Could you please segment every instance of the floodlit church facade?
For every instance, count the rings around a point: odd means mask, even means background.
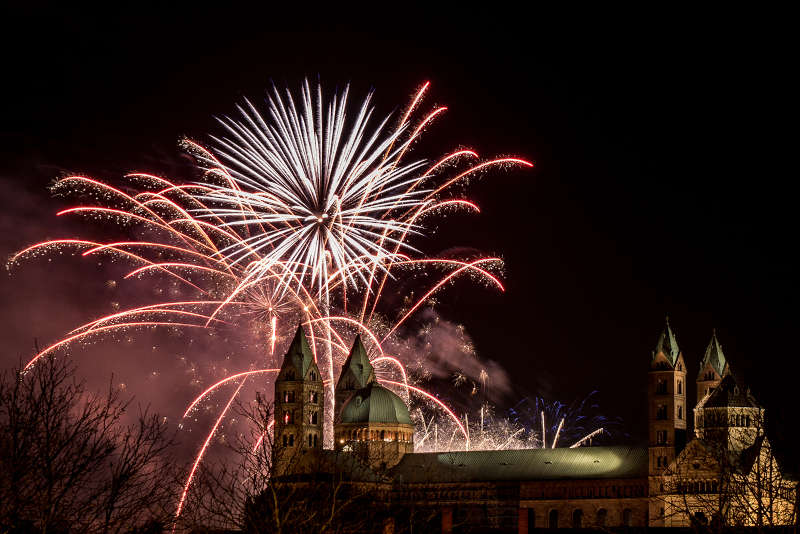
[[[689,385],[685,359],[668,320],[649,359],[647,398],[648,414],[647,447],[615,446],[495,451],[414,452],[414,426],[402,398],[380,385],[362,342],[357,336],[336,383],[334,403],[334,451],[323,451],[324,391],[321,377],[301,327],[297,332],[275,382],[275,445],[294,450],[357,460],[380,485],[382,498],[398,509],[427,509],[435,512],[441,533],[472,529],[524,533],[540,528],[683,527],[707,525],[784,526],[796,524],[797,481],[783,473],[772,452],[764,427],[764,411],[740,377],[734,376],[715,333],[706,349],[693,385]],[[691,410],[687,403],[687,388],[695,387],[699,401]],[[393,511],[384,523],[391,526]]]

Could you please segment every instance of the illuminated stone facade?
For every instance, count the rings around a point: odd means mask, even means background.
[[[703,357],[695,383],[699,401],[690,415],[687,406],[687,364],[668,321],[650,358],[647,394],[648,422],[647,447],[614,446],[500,451],[458,451],[435,453],[413,453],[413,427],[402,399],[378,384],[360,339],[356,340],[336,386],[335,451],[321,451],[337,463],[344,457],[361,458],[375,476],[369,479],[386,511],[382,524],[389,533],[394,527],[395,518],[413,510],[433,511],[440,532],[453,532],[465,527],[497,531],[525,533],[544,528],[684,527],[713,524],[744,526],[796,525],[797,482],[782,472],[763,429],[764,411],[743,382],[734,377],[715,333]],[[689,440],[690,422],[695,428]]]

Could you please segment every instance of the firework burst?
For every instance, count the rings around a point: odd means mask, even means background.
[[[49,252],[69,249],[87,258],[109,255],[131,266],[125,277],[174,283],[176,298],[125,309],[88,322],[35,355],[27,365],[75,343],[140,328],[158,328],[216,330],[258,324],[270,356],[275,354],[298,322],[305,325],[313,352],[326,378],[326,402],[333,403],[334,373],[346,356],[353,335],[361,332],[381,380],[407,397],[420,399],[452,424],[469,446],[469,426],[436,396],[408,380],[397,330],[422,308],[429,306],[436,293],[458,278],[469,276],[501,291],[504,287],[496,274],[503,262],[493,257],[462,260],[424,257],[408,240],[429,230],[430,216],[456,209],[477,213],[479,207],[467,200],[450,196],[453,186],[488,170],[513,165],[531,167],[524,159],[505,157],[481,161],[474,150],[459,149],[433,161],[406,159],[425,128],[447,108],[438,107],[418,118],[415,113],[427,91],[427,82],[415,95],[400,119],[373,120],[372,94],[351,115],[348,109],[349,89],[325,102],[321,86],[313,90],[306,82],[297,97],[275,90],[267,97],[265,115],[248,102],[238,108],[238,117],[220,119],[226,134],[213,138],[209,148],[187,139],[183,145],[200,161],[202,180],[178,182],[147,173],[130,173],[123,188],[82,176],[66,176],[53,186],[54,193],[88,198],[89,202],[62,210],[60,216],[86,216],[120,225],[141,238],[102,241],[62,239],[34,244],[12,257],[12,264]],[[235,387],[235,393],[276,372],[272,360],[260,368],[236,372],[209,386],[190,403],[184,417],[224,387]],[[428,282],[417,297],[407,299],[399,313],[381,313],[381,298],[395,278],[412,272]],[[194,464],[198,464],[229,409],[231,399],[220,410]],[[332,442],[332,410],[328,410],[326,447]],[[190,475],[178,511],[192,479]]]

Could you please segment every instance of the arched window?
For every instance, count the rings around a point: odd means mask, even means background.
[[[572,520],[572,527],[578,529],[582,528],[583,516],[583,512],[580,508],[573,511]]]
[[[598,527],[605,527],[606,525],[607,517],[608,513],[606,509],[602,508],[597,511],[597,514],[596,523]]]
[[[694,525],[699,526],[704,526],[707,524],[707,520],[704,513],[702,512],[695,512],[693,516],[692,517],[692,521]]]
[[[310,449],[313,445],[313,438],[312,434],[308,434],[308,445]]]
[[[290,434],[289,437],[288,442],[288,446],[294,446],[294,438],[293,434]]]
[[[681,407],[679,404],[678,409],[678,419],[683,419],[682,405]]]
[[[386,431],[382,430],[380,432],[380,440],[384,440],[385,438],[385,432]]]
[[[288,438],[287,435],[284,434],[282,437],[283,447],[287,446],[287,442]]]
[[[289,424],[292,420],[291,413],[288,411],[284,411],[283,417],[284,423],[285,424]]]
[[[680,380],[678,380],[677,388],[677,392],[678,394],[682,394],[682,381]]]
[[[554,509],[549,512],[548,524],[548,528],[555,529],[553,528],[558,528],[558,511]]]
[[[659,379],[657,383],[656,392],[656,394],[666,394],[667,392],[667,382],[663,379]]]
[[[623,510],[623,526],[628,526],[626,527],[632,526],[632,510],[627,508]]]
[[[313,447],[315,447],[316,449],[318,442],[318,437],[315,433],[313,436]]]
[[[311,381],[315,381],[317,380],[316,373],[313,371],[311,371],[310,375],[310,379]]]
[[[317,424],[318,420],[317,413],[316,411],[312,411],[310,415],[310,423],[313,424]]]
[[[667,418],[667,406],[665,405],[658,405],[657,407],[657,411],[656,418],[659,420],[666,420]]]

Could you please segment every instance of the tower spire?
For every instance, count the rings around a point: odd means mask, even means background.
[[[295,335],[284,357],[282,368],[288,364],[294,367],[299,377],[305,377],[309,368],[314,361],[313,353],[305,335],[302,324],[298,324]]]
[[[676,338],[670,326],[669,317],[667,314],[665,322],[665,326],[659,338],[655,349],[653,352],[653,360],[660,353],[664,354],[670,363],[670,364],[674,366],[678,358],[680,351]]]
[[[716,329],[712,329],[712,337],[707,347],[702,361],[700,367],[701,374],[706,365],[710,365],[718,375],[723,376],[727,363],[721,346],[716,335]]]
[[[335,392],[335,403],[334,420],[338,421],[341,408],[351,395],[357,391],[366,387],[370,384],[377,381],[373,367],[369,360],[366,349],[359,334],[354,341],[350,352],[341,369],[341,373],[337,382]]]
[[[730,373],[729,367],[716,334],[716,330],[712,329],[712,337],[707,347],[700,365],[696,381],[698,406],[704,398],[718,387],[723,377]]]

